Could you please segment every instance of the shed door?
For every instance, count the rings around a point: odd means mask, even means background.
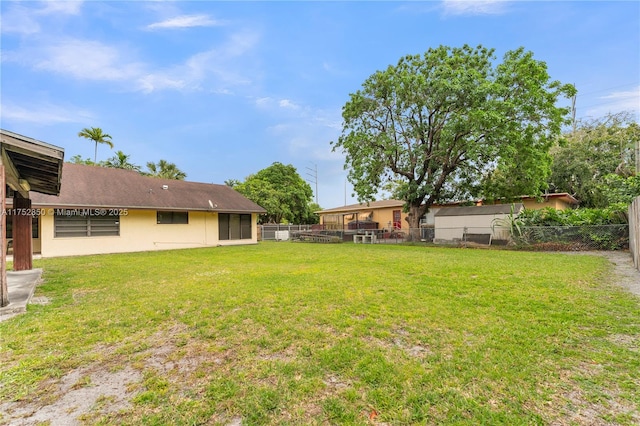
[[[401,210],[394,210],[393,213],[393,228],[396,229],[401,229]]]

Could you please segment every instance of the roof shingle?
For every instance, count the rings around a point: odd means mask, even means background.
[[[232,213],[265,213],[266,210],[226,185],[193,182],[167,179],[144,176],[134,171],[69,163],[65,163],[62,169],[62,176],[60,194],[56,196],[34,193],[30,194],[34,207],[94,208],[92,207],[167,210],[213,211]]]

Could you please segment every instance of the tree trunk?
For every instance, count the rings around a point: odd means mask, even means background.
[[[409,225],[409,234],[408,241],[420,241],[420,220],[425,213],[428,209],[428,206],[420,202],[416,202],[409,205],[409,212],[406,219]]]

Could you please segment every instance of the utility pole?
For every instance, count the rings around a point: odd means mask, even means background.
[[[573,132],[575,135],[576,129],[576,95],[573,95],[572,98],[572,109],[571,107],[572,113],[572,124]],[[575,84],[574,87],[575,89]]]
[[[346,207],[347,203],[347,179],[345,179],[344,190],[344,204]]]
[[[318,177],[317,164],[313,164],[314,168],[308,167],[306,167],[307,172],[306,174],[312,179],[307,179],[310,183],[314,183],[315,185],[315,201],[319,206],[318,197]]]
[[[636,142],[636,176],[640,176],[640,139],[637,139]]]

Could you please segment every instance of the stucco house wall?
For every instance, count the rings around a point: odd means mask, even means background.
[[[573,208],[578,204],[577,200],[573,199],[573,203],[570,198],[551,197],[546,199],[539,201],[535,199],[526,199],[522,201],[526,209],[530,209],[534,210],[539,209],[550,207],[556,210],[564,210],[568,209]]]
[[[219,240],[218,212],[189,212],[189,224],[157,224],[157,212],[148,210],[128,210],[126,215],[120,215],[120,236],[65,237],[55,236],[53,215],[44,215],[40,217],[40,234],[38,240],[34,239],[34,252],[39,253],[43,257],[49,257],[148,251],[248,244],[257,244],[257,214],[252,214],[252,227],[250,239],[229,240]]]
[[[394,227],[394,211],[399,212],[400,216],[400,225],[399,229],[407,228],[408,225],[405,219],[408,215],[402,211],[402,206],[399,207],[388,207],[371,210],[372,216],[372,220],[378,223],[378,229],[398,229],[397,222],[396,222]]]
[[[266,211],[226,185],[219,185],[161,179],[143,176],[131,171],[65,163],[60,197],[39,195],[33,197],[33,208],[40,210],[38,238],[34,239],[33,247],[44,257],[115,253],[247,244],[258,244],[257,218]],[[56,214],[64,216],[63,212],[94,211],[98,210],[120,213],[109,224],[118,223],[117,232],[111,227],[110,231],[118,235],[78,235],[75,231],[73,236],[61,231],[60,225],[56,236]],[[178,214],[188,222],[182,224],[180,220],[160,220],[158,212],[162,215]],[[223,239],[220,234],[222,222],[230,230]],[[246,236],[250,221],[251,237]],[[230,219],[221,222],[221,215]]]
[[[402,211],[403,202],[398,200],[383,200],[368,203],[356,204],[324,210],[317,212],[320,217],[320,224],[332,226],[337,223],[340,227],[344,224],[345,227],[352,221],[356,220],[361,221],[369,217],[373,221],[378,223],[378,229],[388,229],[393,227],[394,223],[394,211],[400,213],[400,229],[407,229],[408,225],[405,219],[408,215]]]
[[[552,194],[545,194],[539,197],[520,197],[518,202],[523,204],[526,209],[536,210],[550,207],[556,210],[564,210],[576,207],[579,203],[574,197],[567,193],[554,193]],[[512,204],[510,203],[504,203],[496,202],[490,204]],[[487,205],[490,203],[482,203],[481,204]]]

